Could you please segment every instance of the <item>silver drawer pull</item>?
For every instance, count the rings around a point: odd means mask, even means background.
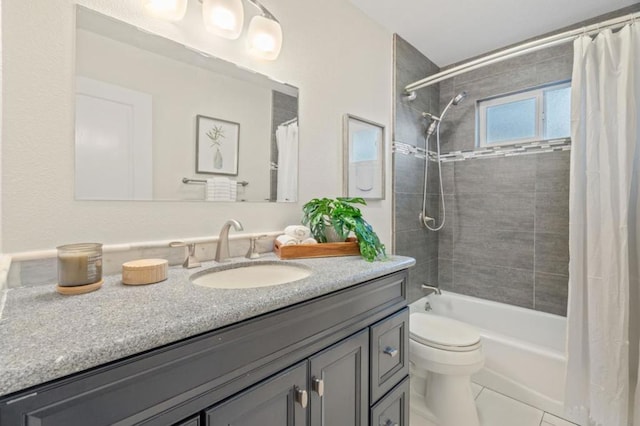
[[[306,390],[302,390],[297,387],[295,387],[295,398],[296,402],[300,404],[302,408],[306,408],[308,404],[308,394]]]
[[[397,356],[398,355],[398,351],[397,349],[390,346],[388,346],[382,351],[387,355],[388,355],[393,358]]]
[[[392,420],[388,419],[384,424],[383,426],[399,426],[398,423],[393,422]]]
[[[312,380],[312,390],[316,392],[320,397],[323,397],[324,393],[324,381],[315,377]]]

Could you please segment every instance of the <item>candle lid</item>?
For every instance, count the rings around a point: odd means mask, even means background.
[[[77,251],[82,251],[98,249],[102,248],[102,243],[75,243],[71,244],[62,245],[57,247],[58,250]]]

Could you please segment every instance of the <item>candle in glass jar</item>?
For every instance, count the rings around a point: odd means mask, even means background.
[[[102,279],[102,245],[95,243],[82,243],[80,244],[71,244],[58,247],[58,284],[61,286],[77,286],[96,283]]]

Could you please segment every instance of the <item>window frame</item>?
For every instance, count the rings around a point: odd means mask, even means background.
[[[505,94],[483,99],[477,101],[477,129],[476,138],[478,147],[506,146],[546,140],[545,129],[546,112],[544,106],[545,92],[563,89],[571,86],[571,80],[566,80],[524,90],[518,92]],[[521,101],[530,99],[536,99],[535,107],[536,133],[533,137],[527,138],[513,139],[505,141],[491,143],[486,141],[487,133],[487,108]]]

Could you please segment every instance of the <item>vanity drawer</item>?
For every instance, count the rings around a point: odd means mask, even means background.
[[[392,388],[409,373],[409,312],[406,308],[396,314],[381,321],[371,326],[371,374],[371,403],[374,403]]]
[[[409,383],[409,377],[407,377],[371,409],[371,426],[409,426],[409,394],[410,390]]]

